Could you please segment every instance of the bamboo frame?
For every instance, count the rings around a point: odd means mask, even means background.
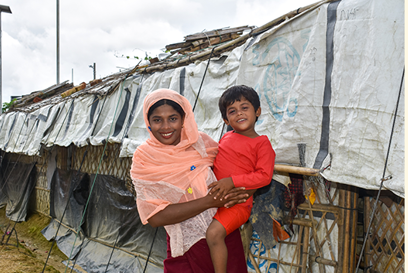
[[[247,39],[252,37],[253,33],[261,33],[275,26],[279,25],[280,28],[283,24],[280,24],[285,21],[289,18],[293,18],[297,15],[306,11],[310,11],[316,8],[325,3],[331,2],[335,0],[324,0],[298,9],[290,12],[260,27],[255,29],[251,32],[247,34],[243,35],[236,39],[216,47],[213,54],[219,54],[226,51],[245,43]],[[188,57],[167,63],[149,66],[142,69],[135,67],[131,73],[133,73],[139,70],[139,73],[151,73],[157,71],[184,66],[199,60],[207,59],[210,55],[212,51],[212,48],[210,48],[201,53]],[[277,27],[274,32],[278,29]]]

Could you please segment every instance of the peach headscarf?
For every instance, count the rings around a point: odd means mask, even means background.
[[[174,91],[165,89],[159,89],[146,96],[143,107],[143,114],[146,126],[151,137],[138,147],[133,156],[132,166],[130,172],[137,195],[137,205],[140,218],[143,224],[147,224],[148,219],[171,204],[192,200],[205,196],[207,192],[207,185],[216,179],[210,168],[218,151],[218,144],[207,135],[198,131],[190,103],[186,98]],[[147,115],[149,108],[155,103],[162,99],[171,100],[179,104],[185,112],[184,122],[180,142],[176,145],[166,145],[157,140],[149,129],[149,123]],[[188,232],[191,228],[197,228],[197,223],[187,224],[190,228],[186,228],[186,223],[182,222],[181,230],[179,224],[167,226],[165,227],[171,239],[172,256],[182,255],[193,244],[201,238],[195,238],[187,243],[183,242],[185,236],[182,225]],[[204,221],[208,226],[208,221],[212,220],[213,210],[212,215]],[[206,226],[202,226],[204,233],[201,237],[205,235]]]

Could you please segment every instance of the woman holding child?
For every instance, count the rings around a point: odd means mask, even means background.
[[[205,239],[208,226],[212,221],[218,207],[229,207],[239,203],[246,202],[249,195],[241,188],[227,189],[228,194],[219,199],[217,194],[211,195],[207,194],[209,185],[217,180],[211,168],[218,151],[218,144],[207,135],[198,131],[191,106],[187,99],[176,92],[164,89],[159,89],[145,97],[143,109],[144,120],[150,135],[149,139],[137,148],[134,154],[131,171],[131,175],[137,194],[137,204],[140,217],[143,224],[149,223],[153,227],[164,226],[168,235],[167,240],[167,258],[164,262],[164,272],[180,272],[203,273],[214,272],[209,249]],[[228,257],[227,266],[228,272],[247,272],[247,268],[239,230],[235,230],[225,237],[225,243],[228,250]]]

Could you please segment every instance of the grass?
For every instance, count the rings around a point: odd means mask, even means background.
[[[46,260],[51,246],[52,242],[47,241],[41,232],[49,223],[50,219],[44,216],[37,214],[30,214],[26,222],[16,223],[15,230],[11,235],[7,245],[4,244],[7,239],[8,234],[5,237],[3,244],[0,244],[0,271],[3,272],[17,273],[22,272],[42,272]],[[62,263],[62,261],[68,259],[58,248],[55,243],[54,245],[46,267],[45,272],[64,272],[65,267]],[[5,208],[0,209],[0,210],[0,232],[2,237],[9,223],[11,223],[7,230],[11,231],[15,223],[9,221],[5,215]],[[16,234],[17,232],[18,241],[16,241]]]

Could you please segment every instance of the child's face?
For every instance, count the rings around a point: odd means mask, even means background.
[[[168,145],[177,145],[180,141],[181,136],[181,132],[184,120],[180,114],[170,105],[164,104],[164,105],[157,107],[152,113],[149,118],[149,122],[151,130],[155,138],[163,144]]]
[[[257,136],[257,135],[254,129],[255,123],[261,112],[260,106],[256,111],[250,101],[249,101],[242,96],[240,101],[236,101],[230,105],[226,108],[226,112],[227,120],[224,120],[227,125],[231,125],[235,132],[251,137]]]

